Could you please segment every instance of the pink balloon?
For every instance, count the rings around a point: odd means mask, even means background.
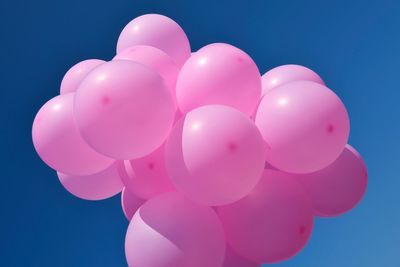
[[[69,175],[57,172],[58,177],[61,183],[66,190],[75,196],[83,199],[90,200],[101,200],[109,198],[121,192],[123,185],[118,173],[116,163],[115,163],[109,167],[101,172],[86,176]]]
[[[228,245],[226,247],[226,251],[223,265],[221,266],[224,267],[261,267],[261,264],[250,261],[250,260],[243,257],[238,254]]]
[[[265,165],[265,150],[262,137],[252,121],[244,114],[228,106],[212,105],[201,107],[191,111],[181,120],[175,126],[166,144],[166,166],[172,180],[178,190],[194,201],[210,206],[227,204],[238,200],[250,192],[260,179]]]
[[[173,98],[176,104],[176,95],[175,90],[177,77],[179,72],[179,68],[176,65],[171,57],[161,50],[154,47],[149,46],[137,45],[138,46],[129,47],[119,53],[115,56],[113,60],[129,60],[137,62],[142,64],[151,68],[160,74],[171,91]]]
[[[286,174],[282,172],[270,170],[266,170],[263,177],[255,188],[249,195],[234,203],[226,206],[218,207],[218,213],[223,224],[228,242],[236,252],[243,256],[256,262],[274,263],[288,259],[298,253],[306,244],[311,234],[313,226],[313,212],[310,199],[299,184],[295,182]]]
[[[295,65],[289,64],[291,65],[283,65],[272,69],[265,73],[262,77],[262,96],[272,89],[284,84],[297,81],[310,81],[318,83],[325,86],[324,82],[319,75],[310,69],[306,67],[299,65]]]
[[[258,108],[255,122],[268,145],[267,149],[266,158],[269,163],[280,170],[295,173],[309,173],[324,168],[333,162],[342,152],[347,142],[349,133],[349,118],[345,107],[341,100],[330,90],[324,86],[313,82],[305,81],[300,81],[283,85],[271,91],[263,97]]]
[[[121,198],[121,204],[123,212],[128,221],[132,221],[131,220],[135,213],[139,208],[145,201],[134,194],[129,190],[128,191],[126,187],[124,187],[122,191]]]
[[[191,51],[189,41],[183,29],[173,20],[165,16],[157,14],[147,14],[138,17],[128,23],[120,34],[117,45],[117,53],[118,53],[131,46],[138,45],[146,45],[155,47],[162,50],[174,59],[177,65],[181,67],[190,55]]]
[[[223,261],[225,250],[224,230],[216,214],[211,208],[197,205],[184,198],[176,192],[172,192],[163,194],[149,200],[136,212],[127,230],[125,245],[125,249],[128,265],[132,267],[206,267],[220,267]]]
[[[98,66],[104,63],[105,63],[105,61],[96,59],[89,59],[80,62],[70,68],[63,78],[60,88],[60,94],[70,93],[71,92],[75,92],[82,81],[88,74],[91,71]]]
[[[355,149],[349,145],[345,145],[347,146],[337,160],[327,167],[319,171],[313,173],[301,175],[295,175],[294,178],[300,181],[311,198],[316,215],[326,217],[337,216],[352,209],[362,198],[366,191],[367,185],[367,178],[368,176],[366,166],[361,157]]]
[[[100,153],[116,159],[131,159],[145,156],[160,146],[166,139],[172,126],[175,114],[175,109],[172,96],[162,79],[156,72],[145,66],[135,62],[124,60],[118,60],[105,63],[94,70],[85,78],[75,96],[75,115],[79,130],[87,143]]]
[[[133,160],[120,161],[121,175],[122,179],[127,188],[140,198],[148,199],[162,193],[171,191],[175,191],[175,189],[166,170],[164,152],[164,144],[162,146],[147,156]]]
[[[191,56],[182,68],[178,78],[176,90],[178,105],[184,114],[193,109],[203,105],[214,104],[220,104],[230,106],[238,109],[246,114],[251,115],[259,101],[261,90],[261,77],[257,66],[251,58],[243,51],[231,45],[217,43],[204,47]]]
[[[64,95],[56,96],[43,105],[35,117],[32,128],[32,137],[34,146],[37,152],[43,161],[52,168],[60,172],[73,175],[88,175],[102,171],[114,163],[113,159],[104,156],[98,153],[88,146],[81,137],[74,121],[73,112],[73,103],[74,93],[70,93]]]

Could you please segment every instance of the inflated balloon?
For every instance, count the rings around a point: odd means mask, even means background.
[[[272,90],[262,98],[258,108],[255,121],[267,145],[266,160],[275,167],[281,170],[294,173],[307,173],[319,170],[331,164],[342,152],[347,142],[349,134],[349,118],[345,107],[340,99],[330,90],[324,86],[313,82],[301,81],[286,84]]]
[[[147,156],[133,160],[126,160],[120,163],[121,172],[121,176],[127,189],[131,191],[140,198],[148,199],[159,194],[175,190],[175,189],[167,172],[165,162],[164,144],[162,146]]]
[[[151,68],[160,74],[168,86],[175,101],[176,101],[175,92],[176,81],[179,73],[179,69],[176,65],[171,57],[161,50],[154,47],[148,46],[138,45],[127,48],[116,55],[113,60],[129,60],[137,62],[142,64]]]
[[[123,184],[118,173],[117,166],[116,162],[109,167],[101,172],[86,176],[82,176],[68,175],[58,172],[57,174],[61,183],[66,190],[72,194],[80,198],[87,200],[100,200],[109,198],[121,192]]]
[[[301,65],[283,65],[270,70],[261,77],[257,66],[251,57],[243,51],[229,44],[213,43],[192,53],[187,36],[180,26],[170,18],[156,14],[147,14],[134,19],[122,31],[118,39],[117,54],[111,61],[85,60],[72,67],[63,77],[59,95],[41,107],[33,123],[32,136],[35,148],[44,162],[57,171],[61,183],[72,194],[84,199],[93,200],[105,199],[122,191],[121,204],[124,215],[130,221],[125,240],[126,259],[130,267],[259,267],[264,263],[275,263],[288,259],[298,253],[306,244],[311,234],[314,216],[336,216],[351,209],[361,200],[367,185],[367,169],[361,157],[347,142],[349,134],[349,118],[343,103],[324,83],[317,73]]]
[[[32,130],[32,137],[34,146],[41,159],[48,165],[55,170],[66,174],[83,176],[99,172],[105,169],[114,163],[114,160],[98,153],[85,143],[80,135],[73,116],[73,105],[74,93],[61,95],[53,98],[43,105],[37,114],[33,123]]]
[[[259,263],[252,262],[252,261],[241,256],[234,251],[233,250],[229,245],[227,245],[224,259],[224,263],[223,263],[222,267],[261,267],[261,264]]]
[[[202,105],[217,104],[225,105],[233,107],[251,116],[258,103],[261,93],[261,77],[257,66],[251,58],[243,51],[231,45],[217,43],[204,47],[191,56],[182,68],[178,78],[176,90],[178,105],[182,112],[185,113]]]
[[[172,192],[159,195],[146,202],[135,214],[129,225],[126,236],[125,245],[125,252],[129,266],[152,267],[221,267],[224,258],[225,248],[224,230],[214,210],[208,207],[198,205],[186,199],[176,192]]]
[[[174,126],[166,145],[166,163],[169,174],[177,189],[191,199],[199,203],[212,206],[228,204],[238,200],[250,192],[258,182],[264,169],[265,151],[263,140],[258,130],[252,121],[244,114],[228,106],[211,105],[201,107],[191,111]]]
[[[189,58],[191,51],[189,41],[183,29],[173,20],[165,16],[157,14],[147,14],[136,18],[127,24],[121,33],[118,40],[117,47],[117,53],[131,46],[138,45],[146,45],[155,47],[162,50],[174,59],[174,60],[179,67],[183,65],[185,61]]]
[[[60,90],[60,94],[70,93],[72,92],[76,92],[81,82],[88,74],[91,71],[98,66],[104,63],[105,63],[105,61],[97,59],[89,59],[80,62],[75,65],[69,69],[67,73],[65,75],[61,83]]]
[[[311,234],[313,225],[313,212],[311,202],[308,196],[300,185],[282,172],[270,170],[266,170],[262,178],[259,183],[250,194],[238,201],[232,204],[218,208],[218,213],[223,224],[228,242],[236,252],[245,257],[259,263],[273,263],[288,259],[298,253],[306,244]]]
[[[316,172],[308,174],[294,176],[304,187],[311,198],[314,210],[317,215],[325,217],[337,216],[352,209],[362,199],[367,187],[367,170],[364,161],[356,150],[347,144],[339,158],[326,168]]]
[[[135,213],[139,208],[146,201],[137,196],[125,187],[124,187],[121,194],[121,206],[124,214],[128,221],[130,221],[134,215]]]
[[[170,91],[163,81],[160,75],[151,69],[138,63],[125,60],[118,60],[105,63],[94,70],[83,80],[75,97],[75,116],[78,127],[84,140],[98,152],[116,159],[131,159],[145,156],[160,146],[166,139],[172,126],[175,114],[175,107]]]
[[[324,82],[319,75],[310,69],[306,67],[299,65],[289,64],[291,65],[285,65],[279,66],[266,72],[262,77],[262,95],[265,95],[268,91],[281,85],[296,81],[310,81],[318,83],[325,86]]]

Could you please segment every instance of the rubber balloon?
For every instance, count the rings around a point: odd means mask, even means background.
[[[139,207],[146,201],[138,197],[125,187],[124,187],[121,194],[121,206],[124,214],[128,221],[130,221],[136,212],[139,208]]]
[[[217,43],[204,47],[191,56],[182,68],[178,78],[176,90],[178,105],[181,111],[184,113],[203,105],[217,104],[231,106],[251,116],[258,103],[261,93],[261,77],[257,66],[251,58],[243,51],[231,45]]]
[[[144,267],[220,267],[223,261],[225,250],[224,232],[221,224],[216,214],[211,208],[197,205],[175,192],[160,195],[146,202],[135,214],[127,230],[125,245],[125,249],[128,265],[133,267],[137,266]]]
[[[127,188],[140,198],[148,199],[159,194],[176,190],[172,183],[165,166],[165,161],[164,144],[162,146],[147,156],[133,160],[120,162],[121,174],[122,179]]]
[[[210,206],[227,204],[238,200],[250,192],[258,182],[264,169],[265,153],[264,143],[260,134],[252,121],[244,114],[230,107],[217,105],[210,105],[193,110],[177,123],[171,133],[166,145],[166,164],[168,172],[174,184],[178,190],[194,201]]]
[[[88,175],[102,171],[114,163],[114,160],[98,153],[88,146],[79,133],[77,126],[74,120],[73,111],[73,105],[74,93],[70,93],[54,97],[44,104],[35,117],[32,128],[32,137],[34,146],[37,152],[43,161],[52,168],[62,173],[81,176]]]
[[[116,163],[115,163],[109,167],[101,172],[86,176],[80,176],[68,175],[61,173],[57,173],[59,179],[61,183],[67,191],[76,196],[83,199],[90,200],[101,200],[109,198],[121,192],[123,184],[119,176],[117,168]]]
[[[113,60],[129,60],[137,62],[142,64],[151,68],[161,75],[167,85],[171,91],[175,103],[176,105],[176,95],[175,90],[179,69],[176,65],[171,57],[161,50],[154,47],[148,46],[138,45],[127,48],[116,55]]]
[[[272,69],[265,73],[262,77],[262,96],[272,89],[291,82],[300,81],[310,81],[318,83],[325,86],[324,82],[319,75],[310,69],[306,67],[299,65],[289,64],[291,65],[283,65]]]
[[[364,161],[356,150],[348,144],[337,160],[327,167],[323,169],[313,173],[295,176],[294,179],[300,181],[311,198],[316,215],[324,217],[328,217],[337,216],[354,208],[364,195],[367,187],[367,170]]]
[[[96,59],[89,59],[80,62],[70,68],[63,78],[60,88],[60,94],[64,94],[74,92],[75,93],[83,79],[88,75],[88,73],[98,66],[104,63],[105,63],[105,61]]]
[[[224,259],[224,263],[223,263],[222,267],[261,267],[261,264],[250,261],[250,260],[243,257],[238,254],[228,245],[226,247],[226,251]]]
[[[313,82],[301,81],[286,84],[272,90],[262,98],[258,108],[255,121],[267,145],[266,160],[275,167],[281,170],[294,173],[307,173],[319,170],[331,164],[342,152],[347,142],[349,134],[349,118],[345,107],[341,100],[330,90],[324,86]]]
[[[95,69],[85,78],[76,94],[74,110],[78,127],[84,140],[97,151],[103,154],[116,159],[131,159],[145,156],[159,147],[166,139],[172,126],[175,114],[175,108],[170,91],[165,85],[160,75],[149,68],[135,62],[124,60],[116,60],[104,64]]]
[[[183,29],[173,20],[165,16],[157,14],[145,14],[147,15],[139,16],[126,25],[119,37],[117,45],[117,53],[131,46],[138,45],[146,45],[155,47],[162,50],[173,58],[178,67],[181,67],[189,57],[191,52],[189,41]]]
[[[311,234],[313,225],[313,212],[311,202],[309,198],[300,185],[282,172],[270,170],[266,170],[263,177],[260,182],[250,194],[235,203],[226,206],[218,207],[218,213],[223,224],[227,240],[230,246],[238,253],[256,262],[264,263],[273,263],[288,259],[298,253],[306,244]]]

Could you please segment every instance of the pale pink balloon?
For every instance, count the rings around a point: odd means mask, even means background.
[[[179,194],[175,192],[163,194],[149,200],[142,206],[138,210],[131,221],[127,231],[125,243],[125,252],[129,267],[137,267],[220,267],[223,261],[225,250],[224,230],[214,210],[208,207],[198,205],[184,198]]]
[[[129,60],[137,62],[142,64],[151,68],[160,74],[163,78],[170,90],[176,104],[176,92],[175,94],[176,81],[179,73],[179,69],[171,57],[161,50],[154,47],[148,46],[138,45],[127,48],[116,55],[113,60]]]
[[[261,263],[256,263],[248,259],[243,257],[235,252],[228,244],[226,247],[224,262],[222,266],[223,267],[261,267]]]
[[[190,55],[191,51],[189,40],[183,30],[175,21],[165,16],[157,14],[147,14],[138,17],[128,23],[120,34],[117,45],[117,53],[131,46],[138,45],[146,45],[155,47],[162,50],[174,59],[179,68],[181,67]]]
[[[172,126],[175,114],[175,108],[169,88],[165,85],[160,75],[148,67],[135,62],[124,60],[117,60],[105,63],[94,70],[85,78],[75,96],[75,116],[79,129],[84,140],[97,151],[103,154],[116,159],[131,159],[145,156],[159,147],[165,140]]]
[[[137,196],[125,187],[124,187],[121,194],[121,206],[124,214],[128,221],[132,221],[131,220],[135,213],[139,208],[140,206],[144,204],[145,200],[142,199]]]
[[[294,173],[309,173],[324,168],[333,162],[342,152],[347,142],[349,134],[349,118],[345,107],[339,97],[325,86],[310,81],[300,81],[283,85],[271,91],[263,97],[258,108],[255,122],[268,145],[267,147],[266,160],[275,167],[281,170]]]
[[[310,69],[304,66],[298,65],[290,64],[286,65],[279,66],[268,71],[262,77],[262,96],[272,89],[277,87],[291,82],[300,81],[310,81],[318,83],[325,86],[324,82],[319,75]]]
[[[102,171],[114,163],[114,160],[98,153],[86,144],[80,135],[73,116],[73,105],[74,93],[70,93],[54,97],[44,104],[35,117],[32,128],[32,137],[34,146],[37,152],[43,161],[52,168],[60,172],[73,175],[88,175]]]
[[[233,107],[249,115],[252,114],[258,104],[261,93],[261,77],[257,66],[251,58],[243,51],[231,45],[217,43],[204,47],[191,56],[182,68],[178,78],[176,90],[178,105],[184,114],[193,109],[203,105],[214,104],[219,104]]]
[[[104,63],[105,63],[105,61],[97,59],[89,59],[80,62],[70,68],[65,75],[61,83],[60,90],[60,94],[63,94],[72,92],[76,92],[79,86],[82,81],[88,74],[91,71],[98,66]]]
[[[347,144],[344,150],[337,160],[327,167],[319,171],[313,173],[301,175],[294,175],[294,179],[299,180],[311,198],[316,215],[326,217],[337,216],[354,208],[362,198],[366,191],[367,185],[367,177],[368,177],[366,165],[361,157],[355,149]]]
[[[238,200],[250,192],[260,179],[265,165],[265,150],[262,138],[258,130],[254,124],[246,115],[231,107],[218,105],[210,105],[193,110],[175,125],[166,144],[166,164],[168,172],[174,184],[178,190],[194,201],[210,206],[227,204]]]
[[[122,179],[126,187],[136,195],[141,198],[148,199],[162,193],[176,190],[166,170],[165,161],[164,144],[162,146],[147,156],[133,160],[120,161],[121,175]]]
[[[253,191],[245,197],[234,203],[226,206],[218,207],[218,213],[224,227],[227,240],[230,246],[239,254],[256,262],[263,263],[273,263],[282,261],[288,259],[298,253],[306,244],[311,234],[313,226],[313,212],[310,199],[299,184],[291,179],[288,175],[280,171],[266,170],[263,177]]]
[[[119,176],[116,163],[115,163],[109,167],[101,172],[86,176],[69,175],[57,172],[58,177],[61,183],[66,190],[75,196],[83,199],[90,200],[101,200],[109,198],[121,192],[123,184]]]

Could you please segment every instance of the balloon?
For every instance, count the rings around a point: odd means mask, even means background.
[[[301,175],[296,175],[294,178],[300,181],[311,198],[316,215],[325,217],[336,216],[353,209],[362,198],[365,193],[367,186],[367,170],[364,162],[361,157],[355,149],[347,144],[344,150],[337,160],[327,167],[319,171],[313,173]]]
[[[258,182],[264,169],[265,153],[264,144],[261,136],[254,124],[246,115],[228,106],[212,105],[201,107],[191,111],[174,126],[166,145],[166,166],[172,180],[177,189],[193,201],[210,206],[227,204],[238,200],[250,192]]]
[[[145,201],[142,199],[138,197],[125,187],[124,187],[122,191],[121,198],[121,204],[123,212],[126,218],[130,221],[135,213],[139,208]]]
[[[81,137],[74,121],[73,112],[73,105],[74,93],[70,93],[54,97],[44,104],[35,117],[32,128],[32,137],[34,146],[37,152],[43,161],[52,168],[62,173],[81,176],[88,175],[102,171],[114,163],[113,159],[104,156],[98,153],[88,146]]]
[[[66,190],[77,197],[88,200],[100,200],[109,198],[121,192],[123,185],[118,173],[116,163],[115,163],[109,167],[101,172],[86,176],[69,175],[57,172],[58,177],[61,183]]]
[[[289,64],[291,65],[284,65],[276,67],[265,73],[262,77],[262,96],[272,89],[285,84],[296,81],[310,81],[318,83],[322,85],[325,85],[324,81],[320,77],[317,73],[306,67],[299,65],[295,65]]]
[[[176,105],[176,95],[175,90],[177,77],[179,72],[179,68],[176,65],[171,57],[161,50],[154,47],[149,46],[137,45],[138,46],[129,47],[119,53],[115,56],[113,60],[129,60],[137,62],[142,64],[151,68],[160,74],[163,78],[165,82],[170,89],[174,100]]]
[[[105,61],[96,59],[89,59],[80,62],[70,68],[63,78],[60,88],[60,94],[64,94],[74,92],[77,90],[81,82],[88,74],[91,71],[98,66],[104,63],[105,63]]]
[[[105,63],[94,70],[85,78],[75,96],[75,115],[78,127],[85,141],[97,151],[103,154],[116,159],[131,159],[145,156],[153,151],[161,145],[169,134],[175,115],[175,109],[172,96],[162,79],[155,71],[138,63],[125,60],[118,60]]]
[[[257,111],[255,122],[268,145],[267,149],[266,158],[269,163],[280,170],[295,173],[306,173],[316,171],[329,165],[341,154],[348,139],[349,131],[349,118],[346,109],[340,99],[330,90],[324,86],[313,82],[305,81],[300,81],[283,85],[271,91],[263,97]]]
[[[238,109],[246,114],[251,115],[258,104],[261,92],[261,77],[257,66],[251,58],[243,51],[231,45],[216,43],[202,48],[189,58],[182,68],[178,78],[176,90],[178,105],[182,112],[185,113],[202,105],[215,104],[227,105]]]
[[[197,205],[175,192],[170,192],[158,196],[147,201],[135,214],[129,225],[126,236],[125,245],[125,249],[128,265],[133,267],[137,266],[144,267],[220,267],[223,261],[225,250],[225,245],[224,232],[221,224],[216,214],[211,208]]]
[[[310,199],[299,184],[291,179],[288,175],[280,171],[266,170],[260,182],[250,194],[235,203],[225,206],[218,207],[218,213],[224,227],[227,240],[230,246],[238,253],[243,256],[256,262],[260,262],[273,263],[285,260],[293,256],[301,250],[306,244],[311,234],[313,225],[313,213]]]
[[[239,255],[234,251],[232,249],[228,244],[226,247],[225,257],[222,267],[261,267],[261,264],[253,262]]]
[[[162,146],[147,156],[133,160],[129,160],[121,161],[122,167],[121,176],[127,188],[140,198],[148,199],[162,193],[170,191],[176,191],[168,175],[165,164],[164,153],[164,144]]]
[[[155,47],[163,51],[173,58],[177,65],[181,67],[190,55],[191,51],[189,41],[184,31],[175,21],[165,16],[157,14],[147,14],[136,18],[127,24],[121,33],[118,40],[117,47],[117,53],[131,46],[138,45],[146,45]]]

